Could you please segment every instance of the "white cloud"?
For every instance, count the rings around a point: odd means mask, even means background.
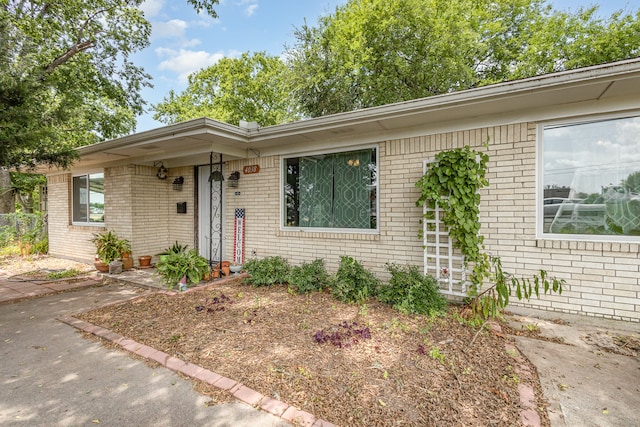
[[[164,5],[164,0],[146,0],[140,5],[140,9],[144,12],[146,18],[148,19],[152,17],[157,16]]]
[[[258,4],[250,4],[244,11],[245,15],[250,16],[252,16],[258,8],[259,7]]]
[[[222,52],[211,53],[204,51],[198,51],[183,49],[177,51],[173,49],[163,48],[157,48],[155,51],[158,56],[162,58],[168,58],[159,63],[159,69],[165,71],[170,71],[176,73],[180,82],[183,83],[187,82],[188,75],[214,64],[225,56]]]
[[[152,36],[157,39],[168,38],[183,38],[188,27],[187,22],[177,19],[173,19],[166,22],[154,22],[153,27]]]

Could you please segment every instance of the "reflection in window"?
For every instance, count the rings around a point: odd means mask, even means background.
[[[285,159],[285,227],[333,228],[338,229],[377,229],[377,207],[376,194],[377,178],[376,149],[365,149],[356,151],[305,156]]]
[[[74,176],[72,181],[73,207],[73,223],[104,223],[104,173],[93,174]]]
[[[640,116],[587,123],[545,127],[543,131],[543,232],[552,234],[640,236]]]

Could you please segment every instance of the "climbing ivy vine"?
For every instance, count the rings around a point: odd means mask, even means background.
[[[441,220],[446,227],[455,247],[459,248],[464,256],[464,266],[474,265],[470,279],[473,285],[470,290],[471,307],[475,313],[484,317],[496,317],[508,303],[510,295],[514,289],[518,299],[529,298],[534,295],[539,296],[540,285],[546,294],[551,291],[561,293],[564,280],[549,277],[545,270],[541,270],[531,278],[520,278],[503,271],[500,258],[489,256],[484,250],[484,237],[480,233],[480,189],[489,185],[486,176],[487,155],[466,147],[443,151],[437,154],[426,172],[416,183],[422,194],[415,204],[435,209],[436,204],[444,211]],[[492,284],[480,294],[479,290],[485,279],[489,279]],[[434,219],[434,211],[430,210],[425,215],[425,219]],[[420,237],[424,236],[421,228]]]
[[[468,146],[464,147],[440,152],[435,156],[435,160],[415,185],[421,190],[421,195],[416,204],[422,206],[426,205],[433,209],[436,204],[443,210],[442,222],[447,228],[455,247],[460,249],[465,258],[465,266],[472,262],[474,268],[470,281],[475,285],[480,285],[488,273],[490,267],[487,256],[482,252],[484,238],[480,233],[479,209],[480,203],[479,189],[488,186],[486,174],[487,155],[473,150]],[[426,215],[426,219],[433,219],[433,211],[429,211]],[[423,237],[421,228],[419,237]]]

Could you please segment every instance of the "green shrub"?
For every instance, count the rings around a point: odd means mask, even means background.
[[[391,275],[388,285],[381,286],[378,293],[378,300],[391,306],[404,314],[432,314],[442,311],[446,306],[446,300],[439,291],[438,283],[435,278],[421,273],[416,266],[399,266],[395,264],[387,264],[387,269]]]
[[[34,254],[46,254],[48,253],[49,245],[48,238],[45,237],[37,241],[36,242],[31,248],[31,253]]]
[[[304,263],[300,266],[296,266],[292,268],[287,280],[290,286],[294,287],[298,293],[306,293],[315,291],[319,291],[328,286],[329,280],[329,276],[326,270],[323,259],[317,259],[310,263]]]
[[[243,269],[250,274],[249,276],[245,281],[255,286],[270,286],[270,285],[287,283],[288,276],[291,268],[286,260],[278,255],[273,257],[269,257],[259,260],[255,259],[247,261],[244,265]]]
[[[17,237],[17,233],[15,228],[10,226],[0,226],[0,248],[5,248],[3,247],[11,246],[15,241]]]
[[[340,265],[336,274],[331,281],[332,294],[337,299],[344,302],[361,304],[371,297],[375,296],[380,285],[379,281],[371,272],[367,270],[357,261],[351,257],[342,255]]]

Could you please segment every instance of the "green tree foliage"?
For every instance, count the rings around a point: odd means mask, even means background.
[[[102,138],[116,136],[134,128],[134,114],[141,112],[143,103],[138,94],[148,77],[141,68],[134,66],[129,59],[130,54],[147,46],[151,27],[138,8],[140,0],[94,0],[89,2],[68,0],[53,2],[39,0],[31,1],[3,0],[0,14],[0,165],[7,167],[29,167],[42,163],[66,167],[73,159],[73,146],[95,142]]]
[[[200,117],[208,117],[238,126],[240,120],[255,121],[264,126],[277,124],[295,120],[299,116],[286,86],[288,70],[280,58],[261,52],[250,54],[245,52],[238,58],[224,58],[214,65],[189,76],[188,87],[183,93],[177,94],[173,91],[160,103],[153,106],[156,112],[154,118],[165,123],[174,123]]]
[[[46,179],[44,175],[24,173],[10,173],[12,188],[15,194],[16,204],[20,207],[20,211],[24,213],[32,213],[39,210],[39,204],[40,188],[46,184]]]
[[[139,95],[141,88],[149,85],[150,76],[129,60],[132,54],[148,45],[151,27],[139,7],[143,0],[0,0],[0,213],[13,210],[8,177],[10,168],[27,169],[42,164],[67,168],[75,158],[75,147],[122,135],[133,130],[135,126],[135,116],[143,111],[144,102]],[[199,11],[203,10],[215,17],[213,7],[219,0],[186,0]]]
[[[316,26],[304,25],[295,31],[296,43],[286,51],[292,70],[291,87],[305,114],[318,116],[425,97],[520,78],[637,56],[640,51],[640,12],[635,16],[619,12],[604,20],[597,17],[597,7],[579,10],[574,14],[555,11],[542,0],[363,0],[350,0],[330,15],[321,17]]]
[[[628,190],[633,193],[640,193],[640,171],[636,171],[627,176],[627,178],[622,181],[622,185]]]

